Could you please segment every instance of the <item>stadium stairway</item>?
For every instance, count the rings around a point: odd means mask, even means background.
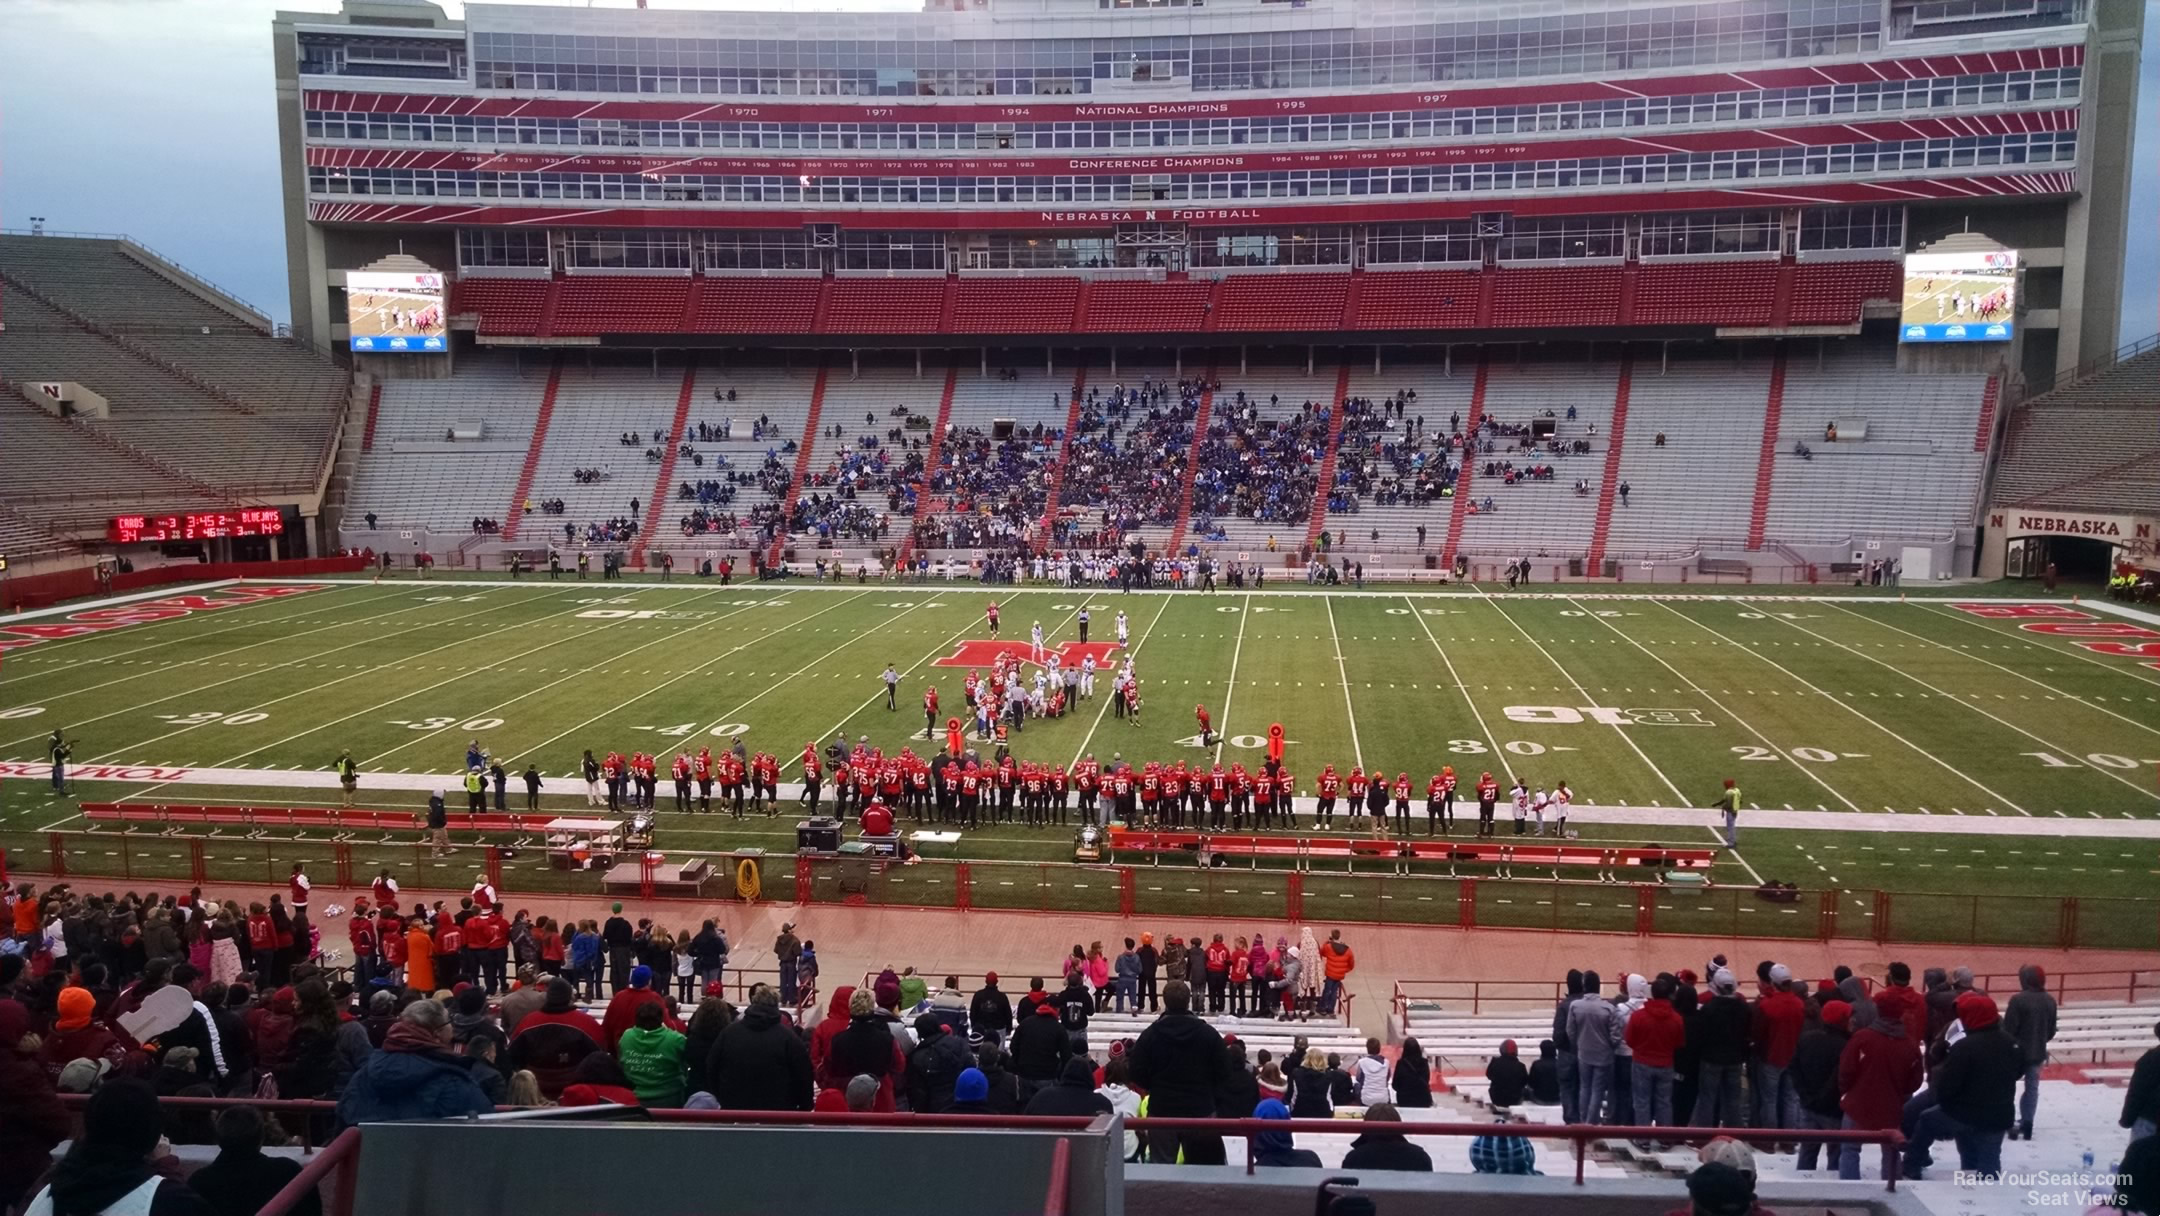
[[[369,391],[369,399],[361,441],[361,451],[370,453],[373,449],[374,439],[379,417],[382,388],[380,380],[372,384]]]
[[[1787,350],[1781,342],[1773,358],[1764,425],[1758,459],[1756,483],[1751,509],[1747,543],[1748,551],[1759,551],[1763,547],[1767,529],[1787,365]]]
[[[1076,368],[1070,393],[1068,410],[1061,437],[1059,453],[1051,470],[1044,513],[1039,526],[1045,540],[1050,536],[1059,511],[1060,496],[1071,451],[1074,433],[1078,427],[1087,378],[1086,365],[1084,361]]]
[[[1208,365],[1194,420],[1194,437],[1183,476],[1178,514],[1165,551],[1173,555],[1179,551],[1189,528],[1199,464],[1209,423],[1217,368],[1212,358]]]
[[[1351,376],[1350,364],[1346,361],[1339,369],[1334,390],[1328,437],[1319,474],[1305,542],[1306,547],[1316,545],[1326,525],[1328,504],[1334,485]],[[1353,279],[1351,291],[1354,306],[1357,280]]]
[[[1453,494],[1448,529],[1440,563],[1444,569],[1452,570],[1462,539],[1471,499],[1471,490],[1477,454],[1474,448],[1483,417],[1485,399],[1489,378],[1489,357],[1481,348],[1465,428],[1466,444]]]
[[[553,413],[561,378],[562,356],[558,354],[551,368],[533,426],[533,432],[505,519],[502,534],[505,540],[516,541],[537,473],[549,423]],[[373,392],[368,428],[371,436],[382,389],[378,383]]]
[[[1584,565],[1584,574],[1598,577],[1610,533],[1613,508],[1618,486],[1621,452],[1624,441],[1633,366],[1632,354],[1623,354],[1606,441],[1607,446],[1592,535]]]
[[[913,552],[915,530],[929,515],[931,506],[930,477],[940,468],[944,445],[951,419],[959,372],[956,360],[948,368],[941,395],[939,408],[931,434],[925,461],[925,474],[917,485],[915,508],[907,535],[902,541],[901,556],[903,561]]]
[[[646,503],[645,518],[641,521],[629,558],[630,564],[642,570],[647,543],[669,507],[674,473],[686,432],[688,416],[697,380],[697,353],[692,352],[685,368],[664,451],[652,492]],[[548,412],[544,405],[539,427],[544,429]]]
[[[2000,377],[1990,374],[1984,387],[1980,414],[1976,423],[1973,447],[1974,452],[1987,452],[1992,437],[2000,398]]]
[[[830,372],[829,366],[820,366],[815,379],[791,481],[786,495],[780,504],[783,521],[791,516],[809,474]],[[768,565],[778,564],[788,539],[784,526],[780,535],[776,536],[768,552],[766,560]]]

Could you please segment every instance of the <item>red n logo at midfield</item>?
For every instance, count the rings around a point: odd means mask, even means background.
[[[1030,662],[1030,648],[1025,641],[972,640],[959,643],[952,654],[933,660],[931,666],[987,669],[995,665],[1001,655],[1010,654],[1025,664]],[[1108,669],[1119,646],[1113,642],[1065,642],[1057,645],[1046,645],[1044,650],[1056,653],[1064,667],[1077,668],[1091,655],[1099,669]]]

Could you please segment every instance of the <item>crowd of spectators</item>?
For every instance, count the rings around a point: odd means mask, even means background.
[[[1010,438],[998,439],[978,427],[954,428],[941,444],[939,465],[927,483],[936,513],[925,518],[916,541],[936,547],[983,547],[1032,540],[1046,507],[1054,465],[1062,446],[1062,428],[1037,425],[1015,429]]]
[[[1107,392],[1091,388],[1082,406],[1060,493],[1061,506],[1086,509],[1061,521],[1058,543],[1113,547],[1121,535],[1143,525],[1167,526],[1176,522],[1194,437],[1193,426],[1202,394],[1220,387],[1194,378],[1173,382],[1150,378],[1136,386],[1114,385]]]
[[[498,520],[488,517],[475,517],[472,521],[472,532],[476,535],[499,535],[501,531],[501,525]]]
[[[1195,477],[1191,527],[1202,537],[1220,533],[1215,521],[1227,518],[1267,523],[1302,524],[1309,518],[1332,419],[1331,407],[1308,400],[1284,416],[1280,396],[1270,395],[1263,414],[1261,403],[1240,390],[1230,400],[1214,402]],[[1346,414],[1358,403],[1347,402]]]
[[[1446,430],[1429,429],[1424,415],[1408,413],[1417,404],[1415,391],[1403,391],[1373,407],[1371,403],[1352,403],[1340,442],[1335,485],[1330,490],[1329,511],[1355,514],[1366,502],[1376,506],[1422,506],[1451,497],[1465,459],[1478,460],[1480,474],[1505,486],[1558,479],[1553,459],[1591,453],[1595,424],[1589,425],[1586,435],[1563,438],[1558,433],[1563,414],[1547,409],[1539,417],[1553,420],[1554,428],[1541,439],[1533,422],[1503,422],[1489,415],[1480,420],[1475,437],[1465,435],[1461,412],[1450,413]],[[1568,423],[1576,420],[1576,409],[1569,405],[1563,415]],[[1578,494],[1589,492],[1588,479],[1576,480]],[[1480,504],[1487,511],[1498,504]]]
[[[1611,993],[1595,971],[1570,971],[1539,1060],[1525,1069],[1508,1043],[1488,1067],[1495,1107],[1537,1101],[1559,1104],[1567,1122],[1663,1127],[1785,1129],[1799,1170],[1836,1169],[1845,1180],[1861,1177],[1861,1146],[1826,1147],[1804,1133],[1832,1129],[1900,1130],[1907,1139],[1902,1176],[1918,1180],[1933,1165],[1936,1144],[1954,1143],[1962,1170],[1984,1178],[2000,1174],[2003,1141],[2032,1138],[2038,1114],[2040,1074],[2057,1027],[2057,1009],[2040,966],[2021,968],[2017,991],[2002,998],[1980,990],[1970,969],[1927,968],[1916,985],[1909,965],[1892,961],[1878,986],[1842,967],[1812,986],[1772,960],[1759,963],[1747,988],[1720,954],[1702,969],[1620,977]],[[2151,1136],[2160,1108],[2160,1047],[2142,1059],[2120,1120],[2136,1141]]]

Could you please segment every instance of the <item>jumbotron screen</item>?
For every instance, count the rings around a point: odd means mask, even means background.
[[[354,271],[346,274],[350,350],[366,353],[440,353],[446,350],[447,334],[443,275],[436,273],[390,273]]]
[[[189,541],[231,537],[279,535],[285,531],[283,514],[278,508],[254,508],[235,511],[152,516],[138,514],[113,517],[108,523],[108,540],[114,543]]]
[[[2015,250],[1944,253],[1913,253],[1905,258],[1900,330],[1901,342],[1913,343],[2006,341],[2012,338],[2018,256]]]

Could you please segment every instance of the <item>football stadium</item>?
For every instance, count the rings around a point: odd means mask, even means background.
[[[842,1211],[918,1192],[990,1213],[1871,1213],[2160,1211],[2160,339],[2134,332],[2151,310],[2152,14],[2125,0],[928,0],[918,12],[329,0],[270,22],[274,95],[288,300],[253,304],[137,239],[25,227],[0,235],[0,1172],[0,1213]]]

